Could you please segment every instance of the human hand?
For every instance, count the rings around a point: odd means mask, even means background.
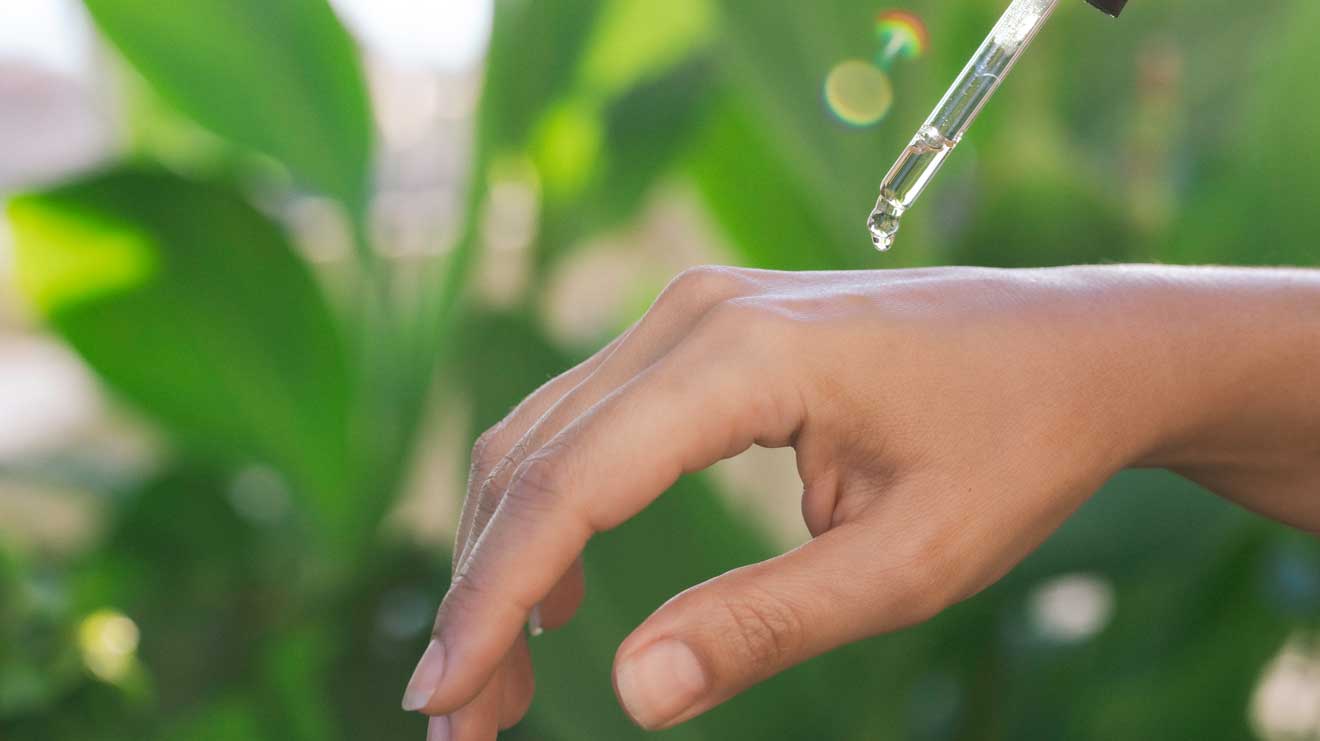
[[[730,572],[682,593],[658,609],[618,649],[614,672],[616,691],[629,716],[646,728],[665,728],[693,717],[777,672],[842,644],[917,623],[990,585],[1033,549],[1113,473],[1128,465],[1172,465],[1206,473],[1205,483],[1229,482],[1204,464],[1240,442],[1215,427],[1232,374],[1199,367],[1197,349],[1235,323],[1208,321],[1206,300],[1231,313],[1233,294],[1253,294],[1252,285],[1208,296],[1201,279],[1175,269],[1114,267],[1018,271],[967,269],[822,273],[786,273],[709,268],[690,271],[673,282],[642,320],[593,357],[542,387],[478,441],[455,551],[455,579],[437,617],[434,638],[409,685],[404,706],[433,715],[431,739],[489,739],[526,713],[534,684],[522,628],[534,605],[549,628],[568,621],[584,593],[579,555],[592,534],[613,528],[646,507],[683,473],[697,470],[753,446],[794,446],[804,487],[803,514],[813,540],[780,557]],[[1306,524],[1320,523],[1314,506],[1302,513],[1242,494],[1256,508]],[[1297,414],[1294,426],[1318,432],[1315,417]]]

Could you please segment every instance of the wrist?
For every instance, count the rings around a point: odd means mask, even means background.
[[[1124,465],[1161,467],[1231,477],[1253,468],[1278,472],[1307,457],[1320,429],[1320,398],[1313,379],[1320,366],[1320,275],[1317,271],[1146,266],[1077,268],[1092,275],[1098,285],[1097,325],[1112,359],[1107,383],[1120,408],[1120,428],[1130,432]]]

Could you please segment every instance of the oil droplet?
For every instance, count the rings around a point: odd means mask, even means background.
[[[884,204],[873,211],[868,219],[868,229],[870,233],[872,242],[876,249],[882,252],[887,251],[893,246],[900,223],[900,215],[888,204]]]
[[[946,137],[934,126],[927,124],[920,128],[912,145],[925,152],[938,152],[945,149],[952,149],[955,143]]]
[[[948,137],[935,126],[928,123],[921,127],[895,163],[881,185],[881,194],[868,220],[868,226],[873,244],[879,251],[887,251],[893,244],[899,218],[911,207],[936,171],[957,145],[957,141]]]

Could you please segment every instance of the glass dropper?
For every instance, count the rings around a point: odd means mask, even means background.
[[[892,247],[902,214],[912,206],[1016,62],[1058,5],[1059,0],[1013,0],[1010,5],[935,109],[897,160],[882,183],[879,198],[866,223],[876,250],[887,251]]]

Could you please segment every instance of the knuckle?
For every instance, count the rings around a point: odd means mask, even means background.
[[[676,302],[688,306],[705,306],[737,294],[744,288],[745,282],[736,268],[706,265],[686,269],[674,278],[661,294],[660,302],[667,304]]]
[[[714,310],[714,320],[727,326],[734,326],[742,330],[760,332],[779,328],[787,324],[786,317],[769,301],[760,297],[735,297],[721,302]]]
[[[481,532],[493,516],[502,499],[502,492],[495,487],[492,479],[486,479],[481,488],[475,506],[474,519],[475,527],[470,537],[475,540],[480,537]]]
[[[503,453],[491,456],[482,485],[485,490],[502,492],[519,466],[528,455],[532,443],[526,434]]]
[[[470,481],[478,482],[476,504],[479,523],[485,523],[486,519],[480,519],[482,515],[490,517],[502,499],[518,467],[527,456],[528,444],[525,436],[502,453],[498,453],[493,448],[478,467],[475,463]]]
[[[554,508],[561,500],[566,490],[563,479],[562,467],[554,453],[554,449],[543,448],[540,452],[526,459],[516,472],[505,496],[511,510],[523,515],[532,516],[545,513]]]
[[[498,443],[502,425],[498,425],[481,433],[473,444],[471,457],[472,480],[484,480],[494,468],[502,457]]]
[[[796,609],[776,597],[762,594],[749,597],[744,595],[721,602],[720,607],[726,619],[725,635],[718,637],[733,653],[734,660],[741,664],[753,667],[757,672],[768,672],[782,665],[801,648],[803,637],[803,621]]]

